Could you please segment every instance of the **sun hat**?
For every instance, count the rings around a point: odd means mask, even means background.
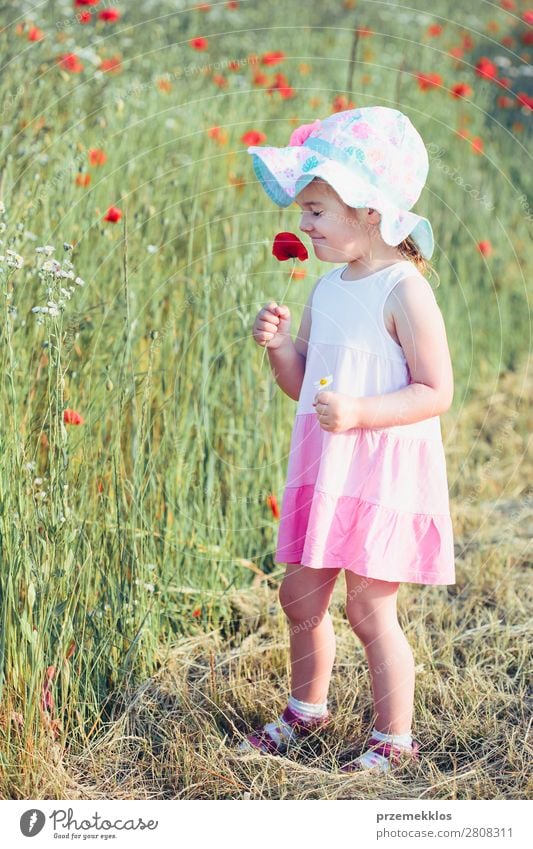
[[[280,207],[288,207],[295,198],[316,176],[328,182],[349,207],[368,207],[381,213],[380,230],[384,242],[392,246],[398,245],[410,234],[425,258],[430,259],[434,248],[433,232],[428,219],[409,211],[419,197],[425,183],[429,167],[428,155],[422,138],[407,116],[393,108],[379,106],[360,108],[337,112],[325,119],[302,125],[293,132],[287,147],[249,146],[246,151],[251,155],[255,173],[267,195]]]

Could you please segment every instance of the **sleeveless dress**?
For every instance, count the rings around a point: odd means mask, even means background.
[[[455,584],[454,549],[445,457],[439,415],[415,423],[383,428],[355,428],[336,434],[321,429],[312,402],[319,389],[313,383],[331,374],[334,380],[324,389],[354,396],[367,396],[393,392],[413,382],[404,352],[387,331],[383,316],[384,305],[393,288],[404,276],[419,276],[421,286],[432,287],[411,261],[403,260],[353,282],[341,279],[348,266],[335,268],[320,279],[311,302],[311,325],[305,371],[291,437],[286,483],[281,506],[275,562],[300,564],[313,568],[342,568],[364,576],[382,580],[428,584]]]

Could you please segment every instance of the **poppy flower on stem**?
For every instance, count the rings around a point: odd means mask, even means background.
[[[258,145],[266,140],[266,136],[263,132],[256,130],[250,130],[241,135],[241,142],[247,145],[252,146]]]
[[[469,97],[472,95],[473,91],[472,87],[466,83],[462,82],[464,83],[459,83],[453,86],[451,90],[451,95],[455,98],[460,98]]]
[[[61,68],[72,73],[79,73],[84,70],[84,65],[80,61],[76,54],[72,53],[66,53],[68,54],[63,54],[57,58],[57,62],[58,62]]]
[[[122,211],[116,207],[112,206],[108,208],[103,220],[111,222],[117,222],[121,219],[122,215]]]
[[[261,58],[261,64],[270,66],[277,64],[282,61],[285,57],[284,53],[280,51],[274,51],[264,54]]]
[[[208,49],[208,39],[203,37],[197,37],[189,40],[189,45],[194,49],[198,51],[202,51]]]
[[[489,240],[485,240],[477,243],[477,248],[479,252],[483,256],[489,256],[492,254],[493,250],[491,242]]]
[[[110,22],[112,23],[118,21],[121,13],[118,9],[111,8],[103,10],[98,13],[98,19],[99,19],[105,22]]]
[[[107,158],[105,153],[103,149],[99,148],[92,148],[88,150],[88,155],[90,164],[94,166],[102,166],[106,162]]]
[[[69,424],[76,425],[84,424],[84,419],[79,413],[74,410],[68,408],[63,411],[63,420],[65,424]]]
[[[266,500],[267,504],[270,508],[274,518],[277,520],[280,518],[280,513],[278,503],[275,495],[272,493],[268,495]]]
[[[275,236],[272,248],[272,253],[279,261],[285,261],[291,258],[296,258],[302,261],[308,260],[308,252],[305,246],[296,234],[289,232],[280,232]]]
[[[442,86],[443,81],[441,76],[437,73],[430,73],[426,74],[422,73],[419,73],[416,75],[418,86],[422,91]]]
[[[43,40],[45,36],[43,31],[37,27],[33,25],[28,32],[28,40],[33,41],[38,41]]]
[[[296,234],[284,231],[277,234],[274,239],[272,247],[272,254],[280,261],[285,261],[290,259],[304,261],[308,259],[308,252],[305,246]],[[285,298],[293,276],[295,268],[295,263],[293,263],[286,290],[280,302],[281,305]],[[267,348],[266,343],[261,357],[260,369],[263,364]]]
[[[498,72],[497,66],[487,57],[482,56],[476,64],[475,69],[475,73],[479,76],[486,79],[492,79],[496,77]]]

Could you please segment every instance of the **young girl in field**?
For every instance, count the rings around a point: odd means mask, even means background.
[[[345,571],[347,620],[363,644],[370,671],[375,722],[365,751],[350,751],[343,772],[368,768],[386,771],[405,758],[418,758],[419,745],[411,736],[415,675],[412,651],[397,619],[397,593],[401,582],[435,585],[455,583],[453,538],[445,461],[439,417],[453,402],[453,374],[443,320],[432,289],[422,272],[434,249],[430,221],[409,211],[421,193],[429,166],[424,142],[408,118],[394,108],[372,107],[340,112],[296,129],[287,147],[248,147],[256,174],[268,195],[282,208],[295,201],[302,210],[300,229],[310,238],[318,258],[327,263],[342,263],[320,277],[309,296],[296,337],[292,342],[290,308],[270,301],[257,315],[253,329],[254,341],[267,348],[275,378],[283,391],[298,403],[292,435],[275,560],[288,565],[278,596],[290,626],[291,693],[283,714],[247,736],[239,748],[276,754],[286,752],[287,744],[324,726],[331,717],[326,703],[335,653],[335,637],[328,606],[339,571]]]

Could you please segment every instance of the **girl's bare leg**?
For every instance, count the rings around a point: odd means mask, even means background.
[[[287,564],[285,576],[279,590],[280,602],[289,621],[291,669],[291,695],[301,701],[314,704],[322,704],[326,702],[335,655],[336,645],[334,630],[328,608],[338,574],[341,570],[332,568],[316,569],[298,564]]]
[[[415,677],[413,653],[397,619],[397,594],[399,583],[366,578],[346,570],[347,597],[346,614],[352,628],[363,644],[371,676],[375,716],[375,729],[387,734],[402,734],[410,731],[412,726]]]

